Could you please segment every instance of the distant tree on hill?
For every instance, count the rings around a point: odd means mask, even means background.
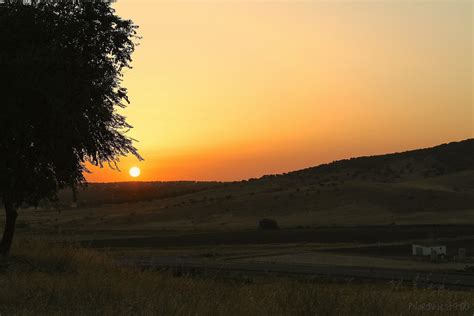
[[[122,115],[116,112],[116,107],[124,107],[128,103],[127,90],[121,86],[121,72],[124,67],[128,67],[135,47],[136,27],[132,21],[123,19],[116,15],[108,2],[89,3],[65,2],[42,2],[32,5],[9,3],[0,4],[0,67],[1,71],[0,144],[0,197],[5,208],[6,222],[0,249],[0,255],[8,255],[13,239],[18,208],[24,204],[36,205],[43,198],[55,199],[58,189],[83,183],[86,161],[101,167],[105,164],[115,166],[120,156],[132,154],[141,159],[130,138],[123,134],[131,127]]]

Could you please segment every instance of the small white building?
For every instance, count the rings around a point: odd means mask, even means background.
[[[430,245],[424,244],[413,244],[412,247],[412,254],[415,256],[429,256],[433,253],[436,253],[436,255],[446,255],[446,246],[437,244],[428,244]]]

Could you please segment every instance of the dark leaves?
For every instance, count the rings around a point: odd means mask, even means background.
[[[44,197],[53,197],[60,187],[84,183],[85,161],[98,165],[108,164],[115,166],[120,156],[132,154],[140,158],[130,138],[124,134],[131,127],[124,118],[115,111],[115,107],[123,107],[129,102],[126,89],[121,86],[121,72],[124,67],[130,67],[131,55],[135,47],[137,26],[131,21],[121,19],[107,3],[81,4],[61,3],[41,3],[35,6],[25,5],[0,6],[0,153],[0,197],[8,196],[19,202],[35,202]]]

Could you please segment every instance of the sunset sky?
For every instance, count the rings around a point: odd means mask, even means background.
[[[124,86],[128,88],[131,105],[123,111],[134,128],[128,135],[138,140],[137,146],[145,161],[139,162],[134,158],[125,158],[120,165],[122,172],[93,168],[87,179],[92,182],[131,181],[128,169],[137,165],[142,171],[138,180],[237,180],[300,169],[343,158],[407,150],[473,137],[473,5],[471,1],[406,1],[390,0],[368,1],[190,1],[120,0],[114,5],[121,16],[132,19],[140,26],[139,34],[143,37],[134,55],[133,69],[125,71]]]

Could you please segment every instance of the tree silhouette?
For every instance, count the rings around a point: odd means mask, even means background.
[[[135,45],[137,27],[132,21],[119,18],[108,3],[101,2],[80,4],[76,1],[55,3],[50,2],[27,5],[7,3],[0,5],[0,155],[0,196],[5,208],[6,220],[4,232],[0,247],[0,254],[8,256],[13,238],[18,208],[24,204],[34,205],[44,198],[55,199],[58,189],[68,186],[74,187],[85,182],[86,162],[101,166],[105,164],[115,167],[121,155],[132,154],[141,159],[130,138],[124,134],[131,127],[117,111],[117,107],[124,107],[128,103],[127,90],[121,86],[121,72],[123,68],[129,68]]]

